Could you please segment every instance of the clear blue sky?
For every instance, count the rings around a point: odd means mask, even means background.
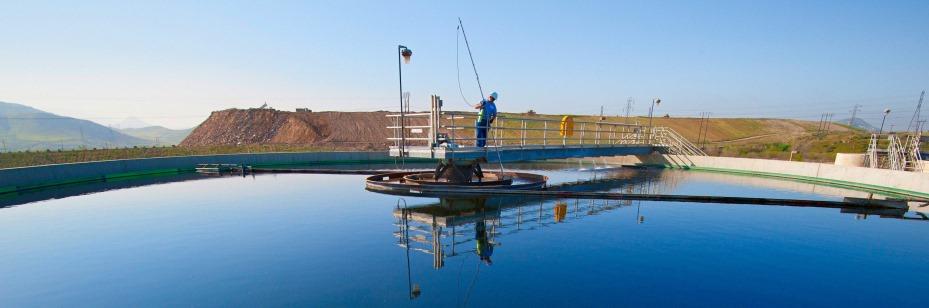
[[[692,117],[705,110],[720,116],[786,117],[818,120],[822,112],[835,112],[835,119],[847,118],[853,105],[863,104],[861,115],[878,126],[882,109],[894,109],[890,119],[898,126],[908,122],[920,91],[929,87],[929,0],[906,2],[880,1],[768,1],[515,2],[433,1],[327,2],[137,1],[87,2],[5,1],[0,4],[0,41],[0,101],[20,103],[60,114],[113,123],[130,116],[175,128],[196,125],[212,111],[233,107],[256,107],[267,101],[278,109],[351,110],[398,109],[396,44],[401,43],[414,49],[413,63],[404,66],[405,87],[412,92],[414,107],[427,108],[428,94],[442,94],[448,107],[464,109],[456,78],[456,18],[463,18],[484,86],[500,92],[499,108],[506,111],[534,110],[547,113],[597,113],[602,104],[611,115],[621,113],[628,96],[637,99],[633,114],[645,114],[652,96],[664,99],[657,113]],[[474,102],[479,96],[462,44],[462,78],[465,95]]]

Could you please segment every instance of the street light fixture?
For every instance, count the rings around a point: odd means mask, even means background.
[[[650,140],[653,134],[654,134],[653,121],[653,111],[656,105],[660,105],[661,100],[657,97],[653,99],[651,106],[649,110],[649,125],[650,133],[649,138]]]
[[[405,115],[403,105],[403,98],[402,75],[402,66],[401,57],[404,63],[409,64],[412,53],[411,49],[407,47],[402,45],[398,45],[398,74],[399,78],[400,98],[400,136],[401,140],[400,145],[400,157],[403,157],[405,154]]]
[[[887,117],[891,111],[890,109],[885,109],[883,113],[883,117],[880,129],[878,135],[881,135],[883,130],[884,125]]]

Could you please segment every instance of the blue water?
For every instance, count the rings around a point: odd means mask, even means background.
[[[924,306],[923,297],[929,290],[929,245],[923,237],[929,229],[926,221],[855,215],[837,209],[604,200],[531,200],[509,199],[467,200],[403,197],[410,212],[409,263],[401,211],[396,209],[399,197],[364,191],[363,176],[282,174],[241,177],[208,177],[91,193],[0,208],[0,302],[5,306],[215,306],[244,305],[281,306],[458,306],[641,305],[710,306]],[[843,191],[770,180],[768,184],[740,177],[676,171],[580,172],[573,166],[526,166],[530,169],[544,168],[554,183],[605,177],[629,178],[609,190],[621,191],[839,200]],[[476,220],[485,220],[493,247],[492,266],[480,261],[474,251]],[[437,269],[431,219],[461,222],[453,227],[441,226],[442,265]],[[555,206],[563,201],[568,211],[563,219],[556,219]],[[411,282],[421,290],[417,298],[410,299]]]

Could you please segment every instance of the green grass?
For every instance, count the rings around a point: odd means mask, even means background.
[[[793,161],[828,162],[834,161],[836,153],[863,153],[867,150],[869,139],[868,135],[855,131],[834,132],[822,137],[807,135],[785,137],[781,141],[752,143],[729,144],[715,148],[707,149],[709,155],[720,156],[785,160],[789,159],[792,151],[798,151],[793,156]]]

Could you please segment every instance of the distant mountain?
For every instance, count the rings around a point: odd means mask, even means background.
[[[856,128],[859,128],[868,131],[876,131],[879,129],[866,121],[860,118],[855,118],[855,121],[850,125]],[[835,121],[835,123],[838,123],[848,125],[849,123],[850,118]]]
[[[141,128],[145,128],[153,126],[153,125],[146,122],[136,117],[128,117],[117,123],[110,125],[113,127],[120,129],[128,129]]]
[[[178,130],[171,129],[160,126],[147,126],[149,127],[119,129],[119,131],[127,135],[149,141],[157,145],[176,145],[189,135],[193,128]]]
[[[102,125],[86,120],[60,116],[23,105],[4,102],[0,102],[0,150],[6,151],[58,149],[119,147],[129,146],[150,145],[150,141],[130,136]]]

